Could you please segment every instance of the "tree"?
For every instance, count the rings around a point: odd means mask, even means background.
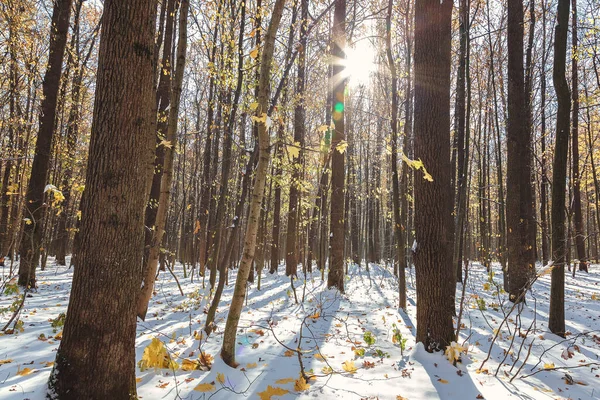
[[[327,286],[337,288],[340,292],[344,292],[344,257],[345,235],[344,223],[345,209],[345,172],[344,168],[345,158],[345,98],[346,78],[344,74],[344,65],[346,40],[345,36],[346,0],[335,0],[334,19],[332,30],[333,35],[332,46],[333,77],[332,94],[333,101],[332,114],[334,126],[331,144],[331,183],[332,197],[330,215],[330,259]]]
[[[524,293],[535,265],[535,244],[531,239],[531,225],[535,224],[532,201],[531,168],[532,155],[531,150],[531,134],[527,123],[527,103],[523,62],[524,53],[523,44],[523,23],[524,19],[523,2],[519,0],[508,0],[508,115],[507,138],[507,192],[511,194],[507,199],[507,230],[509,299],[514,302],[524,301]]]
[[[270,119],[267,113],[268,109],[269,91],[275,40],[285,5],[285,0],[276,0],[273,10],[271,20],[266,35],[260,63],[260,76],[258,84],[257,114],[254,118],[258,128],[258,163],[256,168],[255,179],[249,213],[241,260],[225,328],[221,352],[221,356],[225,363],[233,368],[237,366],[235,359],[236,333],[245,296],[247,282],[254,257],[259,220],[267,174],[270,155],[270,144],[268,128],[270,124]]]
[[[42,86],[43,95],[35,153],[26,195],[23,218],[26,222],[20,245],[19,285],[35,287],[35,273],[42,241],[43,223],[45,212],[44,195],[50,163],[50,158],[55,126],[57,99],[62,73],[62,67],[67,39],[72,0],[57,0],[54,4],[51,22],[51,29],[48,62]]]
[[[549,311],[549,330],[557,335],[565,337],[564,293],[565,273],[564,269],[567,249],[565,235],[565,201],[569,137],[571,101],[569,87],[566,77],[566,62],[568,27],[570,8],[570,0],[558,0],[557,9],[557,22],[555,29],[553,74],[554,87],[557,95],[558,108],[556,118],[556,139],[553,164],[552,180],[551,207],[551,219],[552,233],[551,242],[553,266],[551,278],[551,287]]]
[[[141,283],[142,258],[144,239],[144,211],[150,187],[155,141],[154,92],[153,88],[155,19],[157,1],[133,0],[126,2],[107,0],[104,4],[102,31],[98,56],[98,71],[86,182],[81,208],[82,212],[77,266],[75,270],[63,336],[49,382],[49,397],[64,399],[105,398],[125,399],[136,397],[135,366],[136,301]]]
[[[420,159],[432,177],[433,182],[416,176],[414,184],[415,202],[414,222],[416,230],[416,247],[414,256],[417,284],[417,341],[423,343],[427,351],[441,350],[454,339],[452,317],[454,294],[455,269],[453,265],[450,229],[452,222],[450,143],[450,78],[451,56],[451,17],[453,1],[417,0],[415,4],[415,48],[414,57],[415,91],[414,106],[415,158]]]

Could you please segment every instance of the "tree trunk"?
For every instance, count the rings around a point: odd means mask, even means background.
[[[258,160],[246,232],[240,265],[224,332],[223,343],[221,351],[221,356],[225,363],[233,368],[237,366],[235,359],[236,333],[245,296],[246,285],[254,257],[261,206],[264,192],[270,155],[269,133],[267,125],[270,121],[266,112],[268,107],[270,78],[276,35],[281,19],[286,0],[276,0],[261,56],[257,114],[255,118],[258,125]]]
[[[554,263],[551,278],[551,286],[549,312],[549,331],[563,337],[565,332],[564,293],[565,275],[564,266],[567,252],[565,236],[565,203],[568,149],[569,145],[570,105],[570,96],[568,83],[566,77],[566,58],[570,0],[558,0],[557,11],[557,23],[555,27],[553,78],[554,85],[557,96],[558,108],[556,120],[556,139],[553,164],[552,189],[551,200],[552,246],[552,259]]]
[[[415,6],[415,107],[414,112],[415,152],[414,159],[421,159],[433,179],[432,183],[420,176],[414,177],[416,245],[414,259],[416,268],[418,308],[417,313],[417,342],[422,342],[427,351],[442,350],[454,340],[452,314],[454,299],[454,270],[452,260],[452,238],[450,234],[452,219],[450,141],[450,79],[451,57],[451,18],[453,1],[417,0]]]
[[[50,398],[71,399],[102,398],[127,399],[136,397],[135,366],[136,301],[141,283],[144,214],[152,173],[156,116],[154,115],[153,64],[154,41],[157,1],[131,0],[127,2],[109,0],[104,3],[102,33],[98,56],[98,69],[85,192],[83,196],[78,263],[74,273],[72,288],[63,335],[49,383]]]
[[[168,112],[168,121],[166,139],[170,144],[165,146],[164,162],[160,187],[160,192],[153,233],[142,287],[138,298],[137,309],[137,315],[144,321],[147,312],[149,300],[151,298],[158,267],[159,258],[161,254],[161,245],[165,231],[168,210],[170,205],[173,170],[174,153],[176,148],[178,117],[186,57],[187,35],[187,24],[189,0],[182,0],[180,9],[179,22],[179,33],[177,51],[176,68],[174,72],[173,84],[170,95],[170,108]]]
[[[39,127],[31,173],[27,189],[23,219],[30,222],[25,223],[19,250],[21,255],[18,284],[22,286],[35,287],[35,271],[39,257],[43,228],[43,222],[45,216],[44,191],[50,165],[51,150],[54,133],[58,91],[60,86],[63,61],[67,39],[72,0],[57,0],[54,5],[52,15],[48,62],[42,86],[43,96],[39,121]]]
[[[525,300],[523,295],[535,266],[535,247],[531,240],[531,224],[535,223],[533,216],[531,178],[531,148],[530,131],[526,124],[527,118],[527,105],[523,61],[524,54],[523,45],[523,5],[521,0],[508,0],[508,107],[507,144],[507,193],[511,194],[507,199],[507,235],[509,282],[509,299],[514,302]]]
[[[581,200],[581,189],[580,191],[581,178],[579,170],[579,128],[579,105],[578,74],[578,48],[577,25],[577,0],[572,0],[572,47],[573,51],[572,62],[572,119],[572,171],[573,193],[573,208],[574,226],[575,242],[580,271],[588,271],[586,254],[585,249],[585,240]]]
[[[345,59],[344,51],[346,46],[345,29],[346,0],[335,0],[332,49],[333,67],[333,102],[332,115],[335,127],[333,133],[331,147],[332,154],[331,177],[332,198],[330,216],[330,245],[331,249],[329,261],[329,269],[327,287],[336,287],[340,292],[344,293],[344,256],[345,234],[344,226],[345,194],[345,148],[337,146],[345,142],[344,116],[346,80],[343,76],[344,66],[341,61]]]

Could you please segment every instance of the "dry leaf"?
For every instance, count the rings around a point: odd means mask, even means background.
[[[307,383],[303,376],[301,376],[295,381],[294,390],[299,392],[307,390],[310,388],[310,385],[308,384]]]
[[[17,375],[21,376],[25,376],[31,374],[34,370],[29,368],[25,368],[21,370],[20,367],[17,372]]]
[[[14,361],[11,359],[3,359],[5,360],[0,360],[0,365],[9,364],[7,363],[11,363]]]
[[[350,373],[353,374],[357,371],[357,367],[355,366],[354,361],[348,360],[342,363],[343,368],[345,371]]]
[[[246,365],[246,369],[250,369],[255,368],[257,367],[257,363],[250,363]]]
[[[225,378],[223,373],[217,373],[217,379],[216,377],[217,382],[221,383],[219,384],[224,384],[225,382]]]
[[[210,383],[200,383],[193,389],[194,391],[203,392],[208,392],[216,390],[214,384]]]
[[[438,382],[439,382],[443,384],[448,384],[449,382],[447,380],[440,378],[439,377]]]
[[[284,356],[287,357],[291,357],[296,353],[292,350],[287,350],[284,352]]]
[[[136,379],[136,383],[140,383],[143,379],[142,377],[137,377]]]
[[[555,368],[555,364],[553,363],[545,363],[543,368],[546,369],[550,369]]]
[[[293,378],[283,378],[278,380],[274,383],[279,384],[285,384],[290,383],[295,381],[295,379]]]
[[[270,386],[270,384],[265,391],[261,392],[258,393],[260,399],[263,400],[270,400],[272,396],[282,396],[288,393],[289,393],[289,391],[282,388]]]
[[[143,371],[149,368],[154,368],[156,369],[161,368],[178,369],[179,365],[174,361],[172,360],[165,347],[162,341],[155,337],[145,349],[141,360],[137,364],[141,371]]]

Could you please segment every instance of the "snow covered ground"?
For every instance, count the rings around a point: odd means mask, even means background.
[[[305,302],[296,305],[289,278],[263,274],[261,291],[251,286],[238,331],[237,370],[227,367],[218,356],[235,274],[231,277],[216,318],[218,330],[209,337],[200,334],[205,320],[202,281],[184,278],[181,266],[175,267],[185,296],[181,296],[174,280],[168,272],[159,276],[146,321],[137,323],[136,358],[141,361],[146,347],[156,337],[163,342],[174,360],[181,366],[184,359],[197,360],[201,352],[215,357],[211,370],[137,369],[138,394],[141,399],[269,399],[315,398],[348,399],[519,399],[600,399],[600,268],[592,266],[589,273],[566,278],[566,313],[568,334],[566,340],[549,333],[547,329],[550,277],[544,275],[536,282],[519,317],[516,309],[498,329],[512,305],[498,286],[503,281],[499,269],[491,282],[482,265],[472,264],[466,291],[460,345],[467,349],[455,367],[441,354],[429,354],[413,340],[416,332],[416,300],[413,274],[407,270],[409,303],[406,314],[397,308],[397,282],[388,267],[371,264],[369,268],[350,266],[345,295],[326,289],[319,272],[294,282],[298,299]],[[44,399],[46,384],[59,343],[56,336],[62,328],[55,321],[67,308],[72,271],[50,262],[47,270],[38,274],[39,289],[27,297],[21,313],[22,324],[13,333],[0,336],[0,399]],[[8,309],[19,295],[3,293],[0,297],[0,322],[3,327],[12,314]],[[306,374],[315,376],[305,384],[300,378],[298,348]],[[482,366],[495,336],[490,359]],[[461,299],[462,285],[457,286],[457,305]],[[404,352],[399,344],[406,339]]]

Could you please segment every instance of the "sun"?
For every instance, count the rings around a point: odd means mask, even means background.
[[[351,86],[356,86],[367,85],[369,82],[372,74],[375,70],[375,52],[373,47],[369,40],[365,39],[355,42],[353,46],[345,48],[346,58],[343,62],[345,67],[344,74],[348,79],[348,84]]]

